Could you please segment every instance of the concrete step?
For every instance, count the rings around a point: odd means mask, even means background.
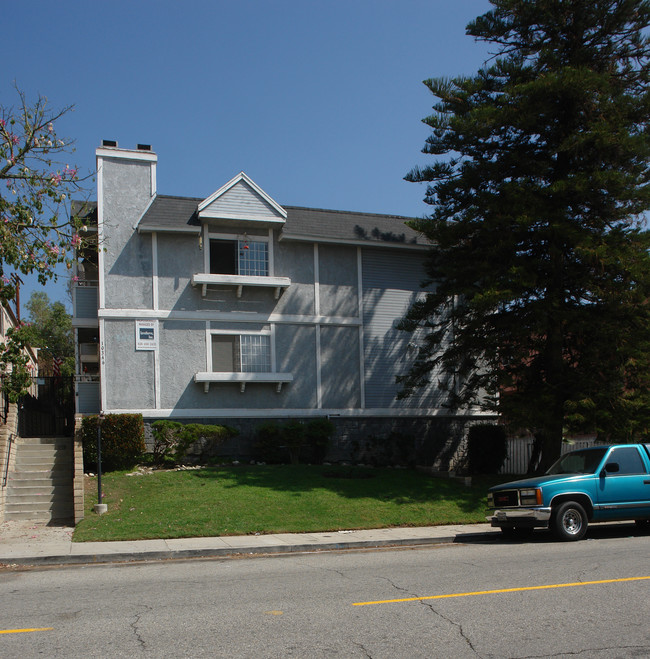
[[[48,512],[52,514],[57,513],[65,512],[69,509],[72,510],[72,504],[67,502],[52,502],[44,501],[35,503],[31,502],[7,502],[5,512],[13,513],[16,512]]]
[[[74,516],[71,508],[70,511],[64,510],[65,511],[47,512],[40,511],[20,512],[5,512],[5,520],[27,521],[44,522],[55,520],[70,520],[71,523]]]
[[[68,469],[72,470],[72,460],[45,460],[41,458],[16,460],[16,471],[22,473],[32,471],[60,471],[64,469]]]
[[[71,438],[49,438],[21,438],[15,446],[15,470],[8,476],[5,506],[5,519],[13,519],[42,521],[54,519],[68,519],[73,517],[73,450]]]
[[[53,444],[51,445],[31,445],[12,447],[12,450],[16,450],[17,455],[46,455],[50,456],[60,454],[72,454],[72,446],[68,445],[57,445]]]
[[[7,481],[7,494],[10,495],[14,494],[18,495],[23,494],[48,494],[51,492],[56,492],[59,488],[66,487],[70,484],[70,480],[54,483],[48,479],[44,479],[37,483],[34,481]]]
[[[72,466],[70,465],[63,467],[51,467],[45,466],[32,466],[28,469],[24,469],[19,471],[14,471],[12,474],[8,475],[8,480],[21,480],[61,478],[72,478]]]
[[[26,508],[30,506],[35,510],[39,510],[41,505],[49,504],[49,508],[53,508],[59,505],[69,505],[69,498],[73,492],[71,487],[68,492],[39,493],[21,494],[13,494],[9,500],[7,506],[12,507],[18,506],[22,508]]]

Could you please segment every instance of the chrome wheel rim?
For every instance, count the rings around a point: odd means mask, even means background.
[[[582,525],[581,517],[575,509],[570,509],[565,512],[563,516],[562,521],[563,527],[566,533],[570,535],[574,535],[580,532]]]

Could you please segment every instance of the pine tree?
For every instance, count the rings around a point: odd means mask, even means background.
[[[474,76],[424,81],[437,99],[433,114],[424,120],[432,129],[423,152],[439,157],[432,165],[412,170],[406,180],[428,183],[425,202],[432,205],[432,215],[412,223],[434,243],[426,267],[431,292],[410,309],[401,326],[409,332],[421,327],[427,332],[414,367],[401,380],[404,395],[430,379],[438,368],[454,376],[449,393],[450,406],[477,406],[499,411],[509,423],[533,431],[542,469],[559,455],[564,429],[595,431],[619,442],[643,434],[649,427],[648,367],[650,363],[650,238],[642,216],[650,207],[648,121],[650,116],[649,41],[644,32],[650,22],[650,3],[638,0],[491,0],[493,9],[468,25],[467,34],[495,45],[497,55]]]

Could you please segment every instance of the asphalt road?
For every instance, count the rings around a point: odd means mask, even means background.
[[[4,570],[0,576],[0,657],[267,657],[371,657],[375,659],[402,657],[650,657],[650,560],[650,537],[628,537],[629,529],[591,533],[593,539],[577,543],[558,543],[542,532],[526,543],[493,541],[412,549],[320,554],[30,570]]]

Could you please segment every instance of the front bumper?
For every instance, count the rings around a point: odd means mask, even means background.
[[[551,515],[551,508],[543,507],[536,507],[534,508],[519,508],[495,510],[493,515],[486,518],[489,523],[494,527],[505,528],[538,528],[547,528]]]

